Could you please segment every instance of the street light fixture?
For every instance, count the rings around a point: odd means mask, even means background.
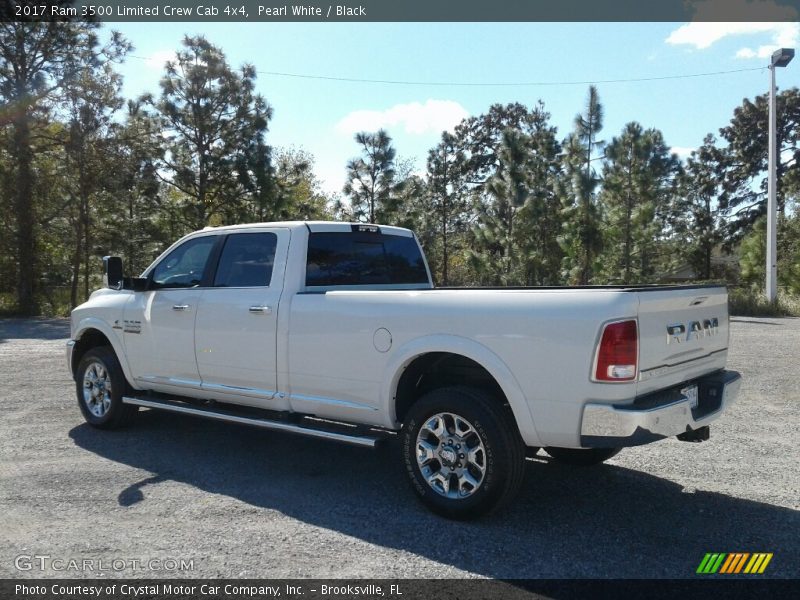
[[[782,48],[777,50],[772,54],[769,68],[770,76],[768,161],[768,191],[767,224],[766,273],[766,297],[769,302],[775,302],[777,295],[777,262],[776,239],[776,216],[777,210],[776,195],[777,189],[776,185],[777,159],[776,92],[775,67],[786,67],[794,57],[795,51],[790,48]]]

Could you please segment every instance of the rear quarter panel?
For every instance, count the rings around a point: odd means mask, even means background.
[[[340,291],[323,294],[297,294],[290,299],[287,373],[293,410],[312,409],[322,416],[348,418],[385,426],[398,426],[394,419],[394,383],[404,367],[418,355],[433,351],[472,352],[496,359],[507,368],[497,370],[496,379],[509,397],[527,445],[575,445],[579,432],[582,407],[585,401],[615,402],[636,396],[636,383],[601,385],[590,381],[590,371],[601,325],[607,321],[637,317],[638,295],[614,290],[557,290],[434,290],[412,291]],[[377,330],[386,329],[391,335],[391,348],[384,353],[376,349],[374,339]]]

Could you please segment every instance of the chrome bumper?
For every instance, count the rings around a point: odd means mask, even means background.
[[[66,358],[68,370],[70,374],[74,380],[74,374],[72,366],[72,356],[74,348],[76,341],[71,339],[66,342]]]
[[[736,398],[741,385],[741,375],[734,371],[723,371],[685,383],[679,386],[637,398],[633,404],[623,406],[592,403],[585,404],[582,418],[580,439],[582,447],[618,447],[639,445],[680,434],[703,427],[718,417]],[[691,409],[689,399],[681,394],[679,390],[695,383],[698,387],[698,407]]]

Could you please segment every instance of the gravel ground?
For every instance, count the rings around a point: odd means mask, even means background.
[[[69,325],[63,320],[0,320],[0,398],[3,408],[0,442],[0,577],[97,576],[97,572],[17,570],[14,565],[18,555],[46,555],[61,559],[126,560],[193,559],[194,569],[181,572],[127,568],[111,576],[463,578],[692,577],[705,552],[775,552],[766,576],[800,578],[800,457],[798,361],[800,346],[800,319],[735,319],[732,324],[730,368],[741,371],[745,380],[739,400],[713,428],[711,441],[694,445],[671,440],[625,451],[601,467],[584,469],[561,466],[540,458],[529,460],[524,490],[508,510],[475,523],[452,523],[430,514],[416,502],[389,450],[380,452],[162,413],[142,412],[135,427],[119,432],[96,431],[83,423],[64,362],[64,344]]]

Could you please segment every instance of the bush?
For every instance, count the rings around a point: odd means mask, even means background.
[[[41,289],[37,296],[37,301],[39,309],[37,316],[50,317],[62,317],[69,316],[71,308],[70,303],[70,289],[66,286],[54,286]],[[21,315],[16,301],[16,295],[12,292],[0,292],[0,317],[17,317]]]
[[[15,315],[17,311],[16,299],[14,294],[10,292],[6,293],[0,293],[0,317],[6,317]]]
[[[767,301],[762,291],[752,288],[729,288],[729,311],[732,316],[773,317],[792,316],[800,316],[800,298],[787,293],[779,293],[777,300],[773,304]]]
[[[785,292],[797,298],[800,293],[800,212],[779,221],[777,240],[777,266],[778,286]],[[765,277],[766,249],[766,221],[764,217],[757,221],[752,230],[743,240],[740,249],[741,282],[756,287],[763,284]]]

